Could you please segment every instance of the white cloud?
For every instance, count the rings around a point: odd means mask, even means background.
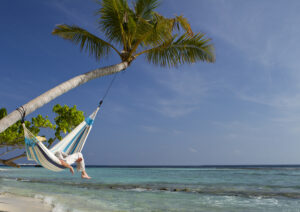
[[[144,126],[146,125],[140,127],[147,132],[152,133],[157,133],[162,132],[162,129],[158,127],[154,126]]]
[[[212,123],[215,127],[223,129],[227,131],[228,132],[227,137],[236,139],[235,138],[239,137],[240,134],[244,132],[253,133],[255,133],[262,130],[263,129],[259,126],[255,126],[247,122],[237,121],[238,120],[234,120],[226,122],[216,121],[212,122]]]
[[[169,129],[165,127],[152,126],[148,125],[141,125],[143,126],[139,126],[146,132],[151,133],[160,133],[170,135],[175,135],[175,136],[183,133],[183,131],[175,129]]]
[[[182,134],[184,132],[180,130],[172,130],[172,134],[179,135],[177,134]]]
[[[242,100],[256,103],[270,106],[271,107],[288,109],[289,108],[299,108],[300,106],[300,94],[284,93],[276,93],[272,94],[264,93],[254,95],[248,94],[244,92],[238,91],[240,92],[236,92],[238,98]]]
[[[154,77],[160,87],[160,95],[155,95],[157,96],[154,100],[154,105],[152,109],[160,113],[165,116],[169,117],[174,118],[186,115],[198,109],[203,99],[209,91],[215,88],[215,86],[218,86],[216,82],[210,82],[204,79],[201,74],[199,70],[195,70],[195,66],[194,69],[188,70],[173,70],[164,74],[161,72]]]
[[[198,152],[198,150],[194,148],[190,147],[188,149],[189,152],[196,153]]]
[[[210,37],[217,37],[225,41],[243,52],[249,60],[257,61],[266,66],[272,67],[279,65],[283,67],[294,68],[298,69],[299,65],[298,56],[300,52],[300,43],[298,43],[300,30],[298,20],[294,16],[299,12],[292,8],[288,11],[282,11],[279,4],[271,4],[267,1],[261,3],[260,7],[249,1],[243,4],[235,3],[230,4],[226,1],[216,1],[211,3],[209,9],[213,11],[212,14],[217,14],[212,21],[199,22],[199,27],[207,29],[209,31]],[[281,11],[280,15],[275,11]],[[269,9],[265,10],[267,6]],[[293,7],[292,3],[290,7]]]
[[[236,156],[237,154],[237,156],[242,154],[242,153],[239,149],[235,149],[233,152]]]
[[[92,22],[85,14],[84,16],[85,13],[72,6],[72,4],[75,2],[69,1],[50,1],[52,2],[47,2],[45,3],[49,4],[54,7],[59,11],[65,15],[72,23],[68,23],[71,24],[76,24],[82,27],[91,29],[95,29],[96,27],[95,22],[96,24],[95,18]],[[79,9],[83,9],[85,8],[81,8]],[[93,12],[95,11],[90,11]]]

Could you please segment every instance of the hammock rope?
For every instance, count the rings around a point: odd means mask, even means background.
[[[119,72],[115,74],[114,75],[108,87],[107,88],[107,89],[101,101],[100,102],[102,101],[103,102],[110,90]]]
[[[21,122],[23,127],[25,140],[25,146],[27,158],[29,160],[33,160],[45,168],[54,171],[61,171],[66,168],[62,166],[60,160],[54,155],[58,150],[67,154],[72,154],[77,152],[81,152],[84,146],[93,124],[97,114],[104,100],[108,94],[116,78],[117,74],[114,74],[114,76],[106,90],[103,97],[100,101],[95,111],[81,123],[76,127],[60,141],[54,145],[51,149],[47,148],[38,138],[27,129],[24,122],[26,114],[26,110],[22,106],[17,109],[19,112],[22,118]]]
[[[26,111],[23,106],[20,107],[16,109],[20,114],[21,118],[21,123],[24,123],[25,121]]]

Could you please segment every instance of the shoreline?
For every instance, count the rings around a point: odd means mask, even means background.
[[[19,196],[5,192],[0,194],[0,212],[51,212],[53,208],[52,205],[46,203],[41,199],[30,197]]]
[[[296,211],[300,209],[299,203],[300,195],[300,183],[297,179],[300,175],[300,169],[249,169],[243,170],[221,169],[169,169],[92,169],[88,170],[94,180],[88,181],[82,180],[79,175],[73,176],[66,172],[57,173],[38,168],[31,168],[20,170],[13,168],[0,171],[0,212],[39,212],[104,211],[143,211],[147,212],[154,211],[194,211],[198,209],[205,211],[217,211],[221,212],[234,211],[238,212],[251,211],[263,212],[268,211],[280,212],[287,211]]]

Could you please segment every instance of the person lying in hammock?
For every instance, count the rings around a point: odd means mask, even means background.
[[[72,175],[74,174],[74,170],[72,166],[71,165],[76,162],[77,169],[80,173],[81,171],[81,177],[85,179],[90,179],[90,178],[86,172],[85,170],[85,166],[83,157],[82,153],[79,152],[69,155],[63,152],[59,151],[57,151],[56,153],[55,151],[55,155],[60,161],[62,166],[69,168]]]

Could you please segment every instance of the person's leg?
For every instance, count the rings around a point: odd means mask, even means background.
[[[76,158],[77,170],[80,172],[85,171],[85,166],[84,159],[82,153],[75,153],[76,155],[77,160]]]
[[[77,168],[78,171],[81,172],[81,177],[86,179],[90,179],[90,178],[87,174],[85,170],[85,166],[84,159],[82,153],[75,153],[71,155],[69,155],[66,159],[66,160],[68,164],[74,164],[72,163],[76,162]]]
[[[85,179],[90,179],[90,178],[86,172],[85,170],[85,166],[84,159],[82,153],[78,153],[78,159],[76,160],[77,166],[77,170],[81,172],[81,177]]]
[[[62,166],[63,166],[67,168],[69,168],[69,169],[73,176],[74,174],[74,170],[72,166],[71,166],[63,160],[60,160]]]
[[[74,172],[73,167],[68,164],[68,163],[63,160],[63,156],[61,151],[57,151],[56,153],[55,151],[55,155],[60,161],[62,166],[63,166],[70,169],[70,171],[72,174],[73,176]]]

